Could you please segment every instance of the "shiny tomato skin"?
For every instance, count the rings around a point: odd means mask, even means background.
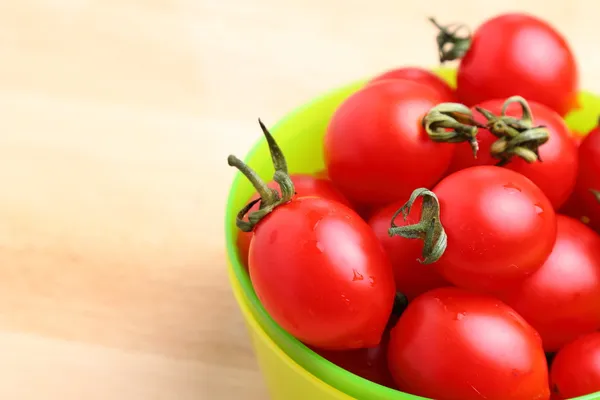
[[[440,400],[546,400],[550,397],[546,359],[538,333],[521,317],[508,306],[495,298],[455,288],[438,288],[423,294],[410,303],[392,330],[388,353],[388,365],[399,390],[428,398]]]
[[[539,103],[531,101],[529,103],[534,119],[534,125],[539,126],[545,126],[548,130],[550,139],[539,147],[540,161],[529,163],[518,157],[514,157],[503,167],[511,169],[524,175],[533,181],[547,196],[557,211],[567,200],[574,189],[578,170],[578,153],[577,146],[564,120],[553,110]],[[458,144],[449,170],[451,172],[477,165],[495,165],[499,160],[493,157],[490,152],[490,146],[498,139],[486,129],[479,129],[477,136],[479,147],[478,158],[474,158],[470,146],[465,143]],[[497,115],[501,115],[502,105],[506,99],[496,99],[483,102],[479,106]],[[521,110],[518,104],[512,103],[507,110],[508,116],[521,117]],[[476,120],[481,123],[486,123],[485,118],[479,113],[473,110]]]
[[[600,392],[600,332],[595,332],[580,337],[574,341],[566,345],[558,352],[553,361],[550,372],[550,376],[553,400],[566,400],[593,393]]]
[[[574,191],[564,210],[567,214],[581,219],[596,231],[600,233],[600,203],[590,191],[592,189],[600,191],[600,128],[594,128],[582,141],[579,147],[579,167],[577,179]]]
[[[426,69],[418,67],[405,67],[391,70],[377,76],[368,82],[371,83],[392,79],[401,79],[408,80],[424,84],[434,89],[441,95],[445,102],[456,102],[456,98],[455,91],[440,77],[434,73]]]
[[[387,351],[389,340],[389,332],[385,332],[380,344],[374,347],[342,351],[333,351],[313,349],[320,355],[329,361],[350,372],[372,382],[391,388],[395,388],[395,384],[391,376],[387,363]]]
[[[575,58],[565,38],[546,22],[529,15],[517,13],[507,13],[488,20],[477,29],[473,36],[471,46],[460,63],[457,73],[457,96],[460,102],[472,106],[489,99],[502,98],[519,95],[530,101],[535,101],[546,105],[562,116],[577,105],[578,77],[578,70]]]
[[[381,245],[367,223],[354,211],[341,203],[317,197],[301,197],[278,207],[264,218],[255,228],[249,254],[249,274],[256,293],[269,315],[284,329],[298,339],[308,345],[327,350],[342,350],[375,346],[379,344],[390,315],[395,295],[394,280],[390,263]]]
[[[436,91],[425,85],[415,82],[398,79],[386,80],[368,85],[352,95],[341,104],[332,117],[328,126],[324,143],[324,155],[330,178],[336,186],[352,203],[367,206],[381,206],[408,197],[415,188],[431,186],[440,179],[448,167],[454,148],[452,144],[432,142],[422,127],[422,119],[432,107],[445,100]]]
[[[419,240],[408,239],[397,236],[391,237],[388,233],[392,217],[396,211],[402,207],[404,201],[389,205],[378,210],[372,215],[368,222],[382,244],[391,261],[396,285],[396,290],[404,294],[409,301],[432,289],[450,285],[439,273],[433,265],[424,265],[418,261],[421,257],[423,242]],[[405,222],[400,214],[395,220],[396,225],[400,226],[418,223],[421,215],[421,199],[417,199]]]
[[[477,166],[451,174],[438,183],[433,190],[440,202],[440,219],[448,238],[446,250],[438,261],[433,264],[444,278],[459,287],[486,292],[495,292],[521,281],[536,271],[550,254],[556,238],[556,223],[555,212],[549,200],[535,184],[522,175],[509,169],[493,166]]]
[[[545,350],[549,352],[556,352],[563,346],[580,336],[600,329],[600,236],[580,222],[567,216],[557,215],[557,239],[551,254],[541,267],[531,276],[500,297],[512,307],[536,329],[542,338]]]
[[[303,197],[312,196],[326,198],[349,206],[350,204],[346,198],[340,193],[326,177],[321,177],[304,174],[292,174],[290,177],[294,184],[297,195]],[[237,238],[237,246],[242,264],[248,266],[248,253],[253,232],[247,232],[239,231]],[[269,187],[279,190],[279,185],[274,181],[270,181],[268,184]],[[255,204],[250,212],[258,210],[260,204]],[[259,198],[257,193],[249,200],[252,201]]]

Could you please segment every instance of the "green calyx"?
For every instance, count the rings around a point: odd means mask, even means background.
[[[422,251],[422,255],[423,259],[418,261],[424,264],[430,264],[436,262],[443,254],[447,246],[447,236],[440,221],[440,206],[436,195],[431,191],[425,188],[419,188],[412,193],[409,199],[393,216],[391,222],[391,226],[388,231],[390,236],[399,236],[409,239],[421,239],[424,243]],[[422,199],[421,220],[417,223],[412,225],[398,226],[395,224],[395,220],[399,214],[402,214],[405,221],[406,221],[414,203],[420,196]]]
[[[429,137],[432,141],[450,143],[468,142],[472,149],[475,159],[479,149],[476,136],[478,131],[478,127],[483,127],[474,120],[470,108],[460,103],[441,103],[431,109],[425,116],[422,121],[423,126]]]
[[[442,64],[447,61],[451,61],[463,58],[471,46],[471,35],[467,27],[461,24],[454,24],[446,26],[440,25],[435,19],[430,17],[429,20],[432,23],[438,28],[439,32],[436,38],[439,56],[439,60]],[[465,34],[460,34],[460,30],[465,31]]]
[[[526,100],[519,96],[512,96],[505,101],[502,108],[500,117],[495,115],[489,111],[480,107],[475,107],[477,111],[483,115],[487,120],[485,127],[491,133],[499,139],[491,145],[490,151],[493,157],[499,159],[498,166],[506,165],[514,156],[518,156],[527,162],[532,163],[536,161],[541,161],[539,154],[539,147],[549,140],[549,132],[544,126],[534,126],[531,110]],[[516,103],[521,106],[522,114],[521,118],[517,118],[505,115],[508,108],[512,103]]]
[[[600,191],[598,190],[593,189],[589,189],[589,190],[594,196],[599,203],[600,203]]]
[[[229,165],[238,169],[252,184],[261,198],[248,203],[237,215],[236,220],[236,226],[241,230],[245,232],[250,232],[267,215],[280,205],[289,202],[293,197],[295,193],[294,185],[288,173],[287,164],[284,156],[272,135],[259,118],[259,123],[262,131],[267,141],[275,171],[273,179],[280,187],[280,192],[271,188],[259,177],[257,173],[246,164],[234,155],[228,155],[228,162]],[[259,210],[249,213],[250,209],[257,203],[259,203]],[[247,221],[243,218],[248,214]]]

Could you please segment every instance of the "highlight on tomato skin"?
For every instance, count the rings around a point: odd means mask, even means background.
[[[420,67],[404,67],[400,68],[394,69],[385,72],[371,79],[368,84],[388,80],[402,79],[416,82],[424,84],[437,91],[441,95],[441,99],[445,102],[456,102],[456,97],[455,90],[450,87],[447,82],[431,71]]]
[[[548,141],[539,146],[539,160],[528,162],[518,156],[513,156],[504,167],[520,173],[533,181],[546,194],[556,211],[565,203],[573,191],[577,177],[578,169],[578,153],[577,146],[565,122],[556,112],[544,105],[533,101],[526,101],[532,114],[534,126],[543,126],[548,132]],[[448,172],[450,173],[476,165],[496,165],[500,160],[492,155],[491,149],[498,138],[487,129],[479,128],[477,135],[479,146],[477,158],[473,157],[470,146],[463,143],[458,143]],[[500,115],[506,99],[491,99],[476,105],[496,115]],[[522,110],[517,102],[513,102],[506,108],[506,115],[518,118],[522,117]],[[473,113],[475,120],[481,124],[485,124],[488,120],[473,107]]]
[[[451,287],[432,290],[418,297],[410,303],[391,332],[388,353],[388,366],[400,391],[432,399],[457,400],[503,399],[508,400],[548,400],[550,396],[546,359],[539,335],[527,322],[508,306],[495,298]]]
[[[298,196],[313,196],[325,198],[333,200],[349,206],[350,204],[346,198],[338,191],[328,179],[320,177],[303,174],[292,174],[290,177],[295,187],[296,192]],[[253,233],[249,232],[238,231],[237,242],[238,254],[243,265],[247,267],[248,263],[248,254]],[[279,190],[279,185],[274,181],[269,181],[268,186],[273,189]],[[256,203],[250,210],[250,212],[258,210],[260,204]],[[257,193],[248,202],[261,198]]]
[[[600,358],[600,332],[594,332],[587,335],[581,336],[563,347],[555,356],[550,370],[550,375],[552,394],[552,400],[563,400],[572,399],[592,393],[600,392],[600,364],[598,361]]]

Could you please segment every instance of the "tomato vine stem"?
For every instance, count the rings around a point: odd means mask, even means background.
[[[442,64],[447,61],[451,61],[463,58],[471,46],[471,34],[468,28],[462,24],[453,24],[445,26],[440,25],[432,16],[428,20],[438,28],[439,32],[436,38],[439,56],[439,60]],[[459,35],[460,30],[466,31],[466,35]]]
[[[423,264],[430,264],[436,262],[443,254],[447,246],[447,236],[443,227],[440,221],[440,206],[437,196],[431,191],[425,188],[420,188],[413,191],[409,199],[393,216],[391,222],[391,226],[388,231],[390,236],[399,236],[409,239],[421,239],[424,243],[422,251],[423,260],[417,260]],[[396,226],[395,220],[399,214],[402,214],[405,221],[406,221],[414,203],[420,196],[422,199],[421,220],[417,223],[412,225]]]
[[[528,103],[522,96],[512,96],[505,101],[502,107],[500,116],[496,116],[488,110],[478,107],[474,108],[487,119],[486,128],[499,139],[492,144],[490,150],[493,157],[499,159],[497,166],[502,166],[511,161],[512,157],[517,156],[529,163],[537,161],[542,161],[539,154],[539,147],[549,140],[549,131],[543,126],[534,126],[532,113]],[[509,106],[514,103],[520,104],[522,112],[521,118],[513,117],[506,115]]]
[[[272,135],[259,118],[259,124],[267,142],[275,171],[272,179],[280,186],[281,196],[277,190],[269,188],[267,184],[262,180],[254,170],[234,155],[228,155],[228,165],[236,168],[247,178],[258,193],[260,198],[249,203],[240,210],[236,217],[236,226],[241,230],[245,232],[249,232],[267,215],[280,205],[289,202],[293,197],[295,193],[294,185],[288,173],[287,164],[283,153]],[[249,213],[250,209],[260,201],[259,210]],[[248,221],[244,221],[244,217],[248,214]]]
[[[425,116],[422,121],[423,126],[430,139],[436,142],[455,143],[464,142],[468,142],[472,149],[475,159],[479,148],[476,136],[479,128],[484,126],[475,121],[470,108],[460,103],[440,103],[431,109]]]

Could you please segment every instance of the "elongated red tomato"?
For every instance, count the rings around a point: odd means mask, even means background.
[[[445,143],[436,143],[430,140],[422,125],[422,119],[431,108],[444,100],[440,94],[426,85],[410,81],[399,80],[386,80],[368,85],[346,99],[336,111],[329,124],[325,138],[325,159],[330,178],[333,182],[352,203],[368,206],[381,206],[407,197],[417,187],[434,185],[447,169],[455,147]]]
[[[456,288],[440,288],[428,292],[416,298],[407,308],[392,331],[388,351],[388,364],[393,377],[399,389],[409,393],[437,400],[547,400],[550,396],[546,359],[539,336],[529,324],[508,306],[495,298],[477,294]]]
[[[441,58],[452,59],[462,56],[457,73],[457,96],[460,102],[470,106],[480,103],[486,100],[520,95],[530,101],[536,101],[549,107],[562,116],[577,105],[578,77],[578,69],[574,55],[565,38],[546,22],[533,16],[519,13],[506,13],[488,20],[478,27],[470,39],[463,39],[459,47],[468,47],[467,53],[451,54],[455,49],[444,53]],[[447,42],[458,42],[452,39]]]
[[[598,232],[600,232],[600,196],[597,195],[600,193],[600,128],[596,128],[584,138],[579,147],[579,167],[576,185],[572,195],[567,204],[564,211],[568,214],[580,219]]]
[[[267,311],[281,326],[301,341],[321,349],[348,349],[374,346],[378,344],[390,314],[395,293],[395,289],[391,265],[382,247],[368,225],[351,209],[337,202],[313,197],[299,198],[277,208],[256,226],[249,253],[249,270],[252,283],[259,298]]]
[[[444,100],[444,102],[455,102],[456,100],[455,91],[440,77],[434,73],[426,69],[418,67],[404,67],[388,71],[373,78],[370,83],[393,79],[403,79],[421,83],[430,87],[438,92]]]
[[[539,270],[530,277],[514,287],[501,297],[532,325],[540,333],[546,352],[553,352],[580,336],[600,329],[600,236],[580,222],[567,216],[557,215],[557,239],[551,254]]]
[[[423,243],[419,241],[404,238],[396,236],[392,237],[388,234],[390,223],[395,212],[402,206],[403,202],[389,205],[380,209],[369,219],[368,223],[379,239],[390,259],[393,268],[396,286],[396,290],[405,295],[409,301],[421,294],[433,289],[450,285],[439,273],[433,265],[423,265],[418,260],[422,251]],[[421,199],[418,199],[404,224],[415,224],[420,220]]]
[[[539,147],[540,161],[529,163],[517,156],[512,157],[509,163],[505,167],[521,173],[533,181],[548,197],[555,209],[559,209],[564,204],[571,194],[575,186],[578,168],[578,159],[577,146],[564,121],[557,113],[542,104],[531,101],[528,103],[532,112],[534,125],[547,127],[550,139]],[[472,156],[472,151],[468,144],[462,143],[457,145],[449,171],[452,172],[476,165],[494,165],[500,161],[492,156],[490,149],[497,137],[485,129],[479,129],[477,136],[479,151],[476,159]],[[503,104],[505,99],[494,99],[477,105],[497,115],[501,114]],[[507,109],[507,116],[521,117],[521,110],[518,104],[512,103]],[[483,124],[487,121],[482,115],[474,111],[475,120]]]
[[[600,332],[595,332],[590,334],[582,336],[562,348],[555,357],[552,364],[550,374],[552,393],[552,400],[562,400],[571,399],[593,393],[600,392]]]
[[[266,185],[253,170],[233,155],[228,156],[228,163],[243,173],[260,195],[262,205],[258,210],[248,213],[251,203],[242,209],[236,219],[236,225],[242,230],[255,232],[250,244],[248,263],[249,276],[257,296],[268,313],[282,328],[306,344],[321,349],[347,350],[378,345],[388,322],[396,294],[391,265],[378,239],[356,212],[339,202],[317,197],[296,197],[293,182],[289,177],[286,161],[276,142],[265,126],[260,124],[268,144],[275,169],[274,179],[280,186],[279,195]]]
[[[326,198],[350,206],[348,201],[333,185],[328,179],[315,177],[304,174],[293,174],[289,176],[294,184],[297,195],[303,197],[310,197],[310,196]],[[252,232],[247,232],[239,231],[237,241],[238,250],[243,264],[247,266],[248,258],[248,252],[252,236]],[[279,185],[274,181],[270,181],[267,185],[273,189],[278,189]],[[259,205],[258,202],[249,212],[258,210]],[[256,195],[249,200],[252,201],[261,197]]]

